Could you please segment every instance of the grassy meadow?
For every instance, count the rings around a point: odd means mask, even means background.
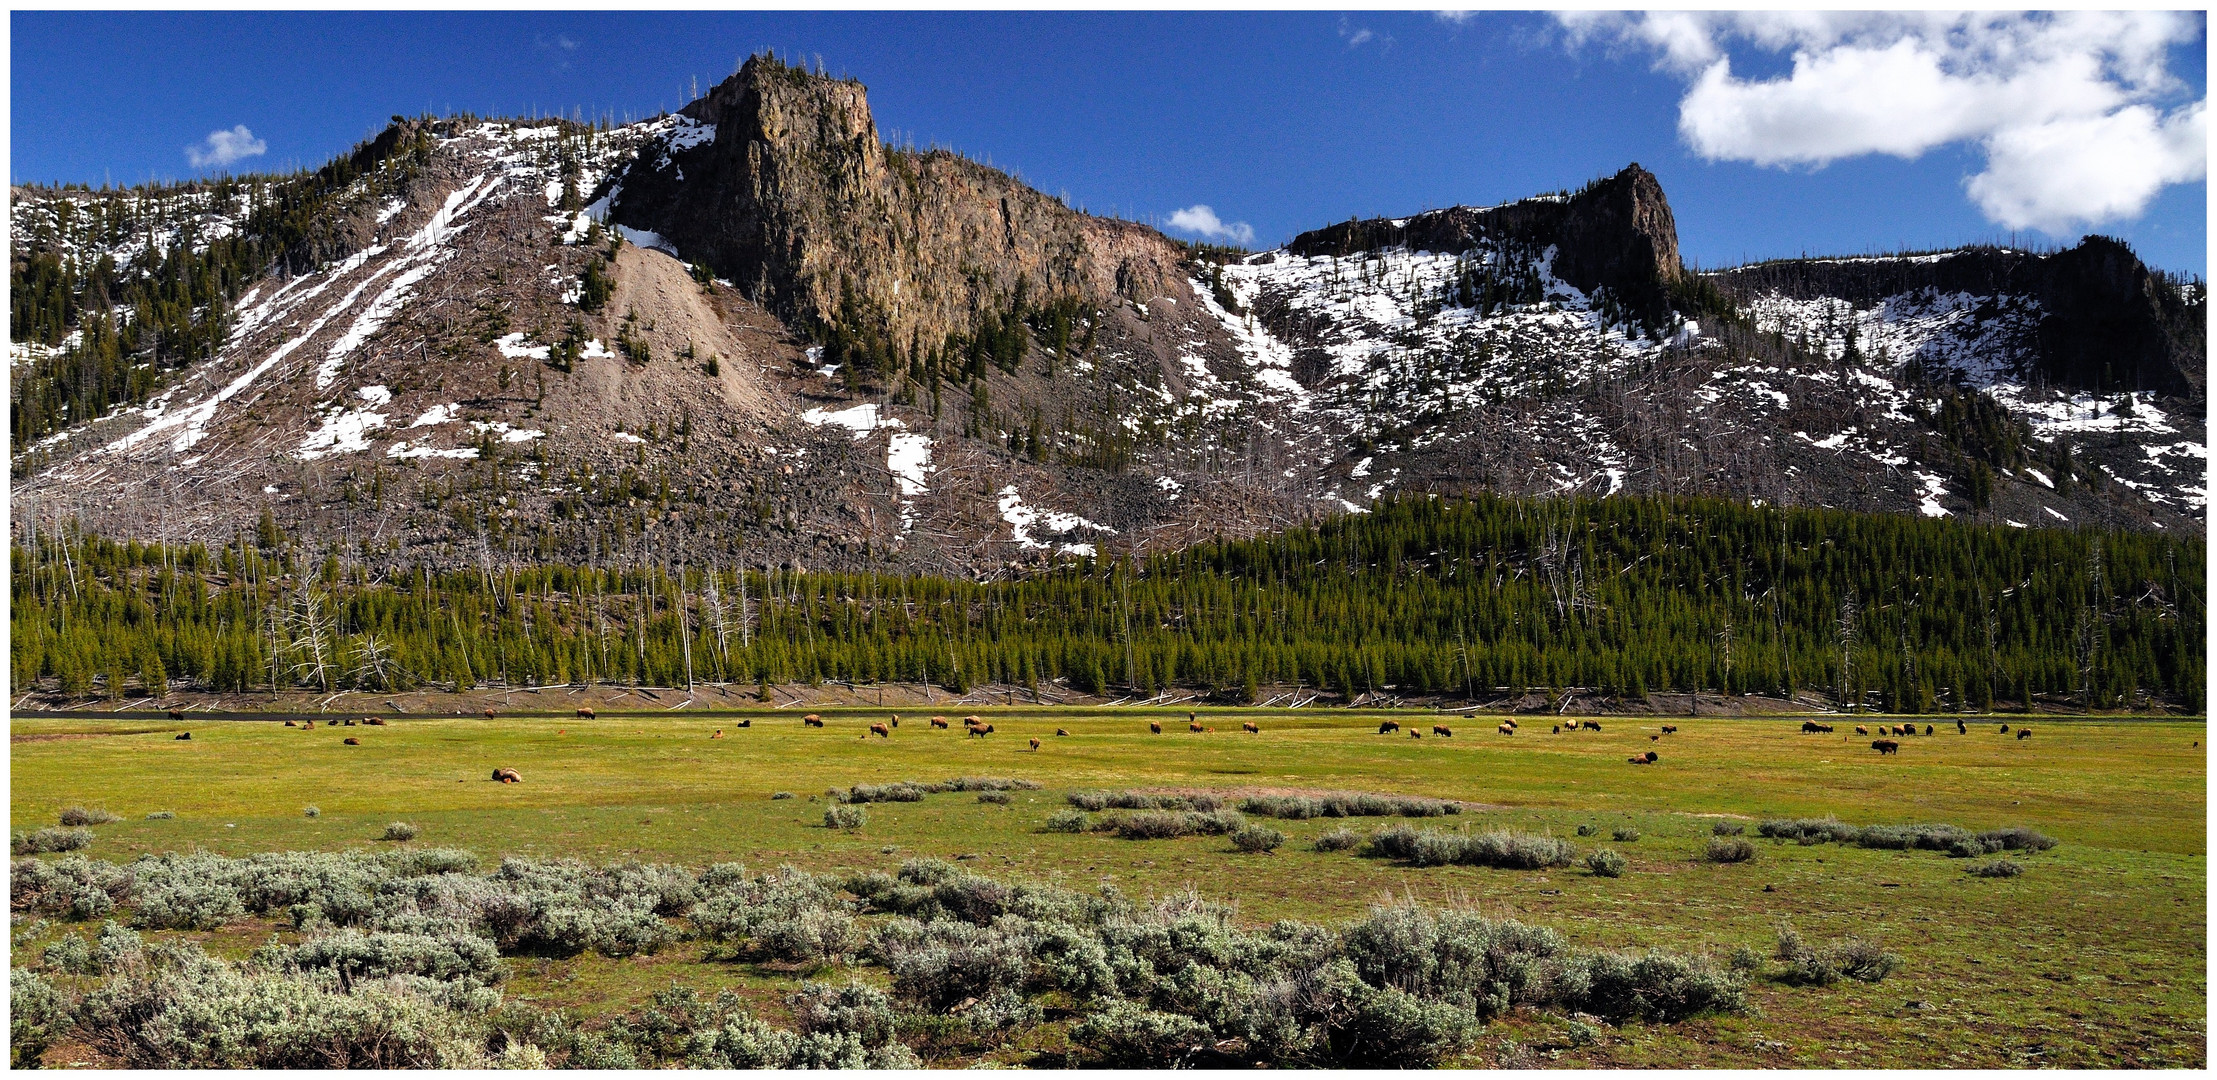
[[[975,873],[1147,896],[1192,887],[1254,920],[1347,921],[1387,895],[1472,903],[1487,914],[1551,926],[1582,947],[1726,953],[1745,945],[1770,955],[1781,921],[1816,943],[1859,934],[1902,956],[1903,967],[1883,982],[1804,987],[1753,978],[1747,1014],[1577,1032],[1561,1018],[1521,1011],[1491,1025],[1468,1061],[1561,1066],[2201,1066],[2206,1065],[2206,728],[2204,722],[2033,718],[2031,739],[1999,734],[2000,719],[1903,740],[1899,755],[1880,756],[1839,717],[1836,735],[1801,735],[1798,719],[1601,718],[1604,731],[1550,734],[1554,721],[1528,716],[1514,737],[1494,733],[1495,718],[1451,719],[1453,738],[1430,736],[1431,713],[1393,717],[1428,734],[1376,734],[1382,713],[1203,710],[1210,733],[1187,733],[1184,711],[980,709],[997,733],[980,740],[906,712],[890,739],[864,733],[885,710],[825,711],[825,729],[804,728],[793,711],[572,718],[397,719],[382,727],[288,728],[277,722],[16,719],[11,725],[11,824],[18,832],[53,823],[64,806],[114,811],[86,855],[122,861],[147,852],[375,849],[387,821],[417,825],[415,846],[471,849],[490,867],[505,855],[884,871],[918,855],[954,859]],[[1427,866],[1310,849],[1313,836],[1344,825],[1365,833],[1405,819],[1261,820],[1289,836],[1273,854],[1238,853],[1223,836],[1139,841],[1042,829],[1071,791],[1130,788],[1252,793],[1380,792],[1465,800],[1463,815],[1410,822],[1421,828],[1546,832],[1622,852],[1631,865],[1622,878],[1594,877],[1582,867],[1533,871]],[[757,995],[767,1016],[803,974],[772,965],[711,961],[682,944],[649,957],[507,958],[506,995],[591,1016],[627,1011],[672,981]],[[1829,815],[1858,825],[1943,822],[1978,830],[2026,825],[2060,840],[2013,879],[1980,879],[1943,854],[1757,840],[1753,861],[1718,865],[1699,857],[1716,824]],[[824,828],[827,788],[963,776],[1023,777],[1043,785],[995,806],[964,792],[869,806],[861,830]],[[291,926],[249,919],[200,938],[240,956]],[[1032,1048],[1017,1044],[994,1056],[1018,1064]],[[497,767],[517,769],[521,784],[491,782]],[[1652,749],[1661,760],[1636,767],[1625,759]]]

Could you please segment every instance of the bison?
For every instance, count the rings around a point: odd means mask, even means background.
[[[1029,747],[1031,751],[1035,752],[1039,750],[1041,745],[1040,741],[1037,737],[1029,739]]]
[[[970,715],[964,717],[962,722],[968,727],[975,726],[982,722],[976,715]]]
[[[356,722],[353,718],[348,718],[343,721],[343,726],[356,726]]]
[[[1399,731],[1401,726],[1395,721],[1387,720],[1380,723],[1378,730],[1378,734],[1386,734]]]
[[[492,770],[490,780],[502,783],[520,783],[520,775],[515,769],[502,767]]]
[[[1580,727],[1597,733],[1602,731],[1602,725],[1597,721],[1588,719],[1580,722]]]
[[[1444,737],[1452,737],[1453,733],[1449,727],[1442,725],[1434,725],[1432,728],[1432,733],[1437,736]]]
[[[1860,736],[1868,736],[1870,733],[1867,727],[1859,724],[1855,729],[1855,733]]]
[[[1935,729],[1933,725],[1927,724],[1924,733],[1927,736],[1931,736],[1935,734]]]
[[[2010,724],[2005,723],[2000,726],[2000,733],[2005,734],[2010,733]]]
[[[2017,739],[2021,740],[2030,736],[2033,731],[2029,728],[2020,728],[2016,734]]]
[[[1259,734],[1260,729],[1258,725],[1251,721],[1242,721],[1242,729],[1244,733]]]
[[[369,726],[386,726],[386,721],[379,717],[369,717],[362,722]]]
[[[890,733],[890,729],[888,725],[884,723],[872,723],[869,727],[869,733],[880,736],[882,738],[889,738]]]
[[[484,711],[484,717],[489,720],[497,718],[496,710],[488,707]]]
[[[1189,721],[1189,732],[1194,733],[1204,733],[1210,730],[1210,728],[1200,724],[1196,721]]]
[[[1801,732],[1805,734],[1814,733],[1819,733],[1828,730],[1828,726],[1819,724],[1812,720],[1805,720],[1801,726]]]
[[[736,726],[740,728],[751,728],[751,717],[738,722]]]
[[[345,745],[360,745],[359,740],[353,737],[349,737],[343,740]]]
[[[723,730],[719,728],[714,730],[713,734],[709,737],[713,740],[725,738]]]
[[[820,728],[824,727],[824,723],[819,715],[811,713],[803,716],[802,721],[805,727],[813,727]]]
[[[1497,726],[1497,732],[1502,735],[1514,735],[1517,729],[1511,725],[1503,723]]]
[[[295,727],[297,726],[295,722],[291,720],[287,720],[283,723],[285,727]]]
[[[1151,733],[1158,735],[1162,733],[1162,725],[1157,721],[1149,720],[1148,726]]]
[[[1066,737],[1070,735],[1067,729],[1063,728],[1058,728],[1056,731],[1056,737]]]
[[[1670,725],[1664,725],[1661,729],[1662,734],[1672,734],[1677,733],[1678,729],[1676,726]]]
[[[943,717],[939,716],[934,716],[929,718],[928,722],[930,727],[938,729],[948,729],[950,726],[949,722]]]
[[[1963,734],[1967,734],[1967,725],[1962,721],[1958,719],[1957,726],[1959,735]]]
[[[181,710],[172,709],[167,711],[167,719],[174,721],[180,721],[184,718]]]
[[[1871,747],[1883,755],[1898,753],[1899,743],[1890,739],[1879,739],[1872,742]]]
[[[1561,725],[1557,724],[1552,728],[1551,734],[1560,734],[1562,730]]]
[[[1644,755],[1648,763],[1655,763],[1659,760],[1659,756],[1656,752],[1651,750]]]
[[[982,738],[993,733],[995,729],[992,724],[980,724],[966,728],[967,734],[973,736]]]
[[[1420,739],[1423,737],[1422,732],[1414,728],[1409,729],[1409,734],[1412,739]]]
[[[1628,757],[1628,763],[1639,765],[1644,765],[1650,763],[1646,754],[1639,754]]]
[[[1651,742],[1655,741],[1659,741],[1661,736],[1658,734],[1651,734],[1650,736]]]
[[[1511,728],[1515,728],[1519,726],[1517,721],[1513,718],[1505,718],[1502,722]]]
[[[189,741],[192,737],[190,731],[186,732],[183,732],[174,737],[176,741]]]
[[[594,709],[588,707],[576,709],[576,717],[580,719],[585,719],[589,720],[596,719],[597,715]]]

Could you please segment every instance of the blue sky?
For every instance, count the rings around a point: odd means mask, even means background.
[[[392,113],[556,111],[648,116],[729,75],[741,56],[767,46],[863,79],[882,135],[956,147],[1092,209],[1167,222],[1199,204],[1264,247],[1332,221],[1461,203],[1489,203],[1578,184],[1637,160],[1662,178],[1688,260],[1708,267],[1800,253],[1856,253],[1996,240],[2058,244],[2093,230],[2123,237],[2158,267],[2206,272],[2206,181],[2201,178],[2205,29],[2199,17],[2166,26],[2151,50],[2149,29],[2040,22],[1948,27],[1605,19],[1566,23],[1542,14],[1480,14],[1458,20],[1394,13],[874,14],[508,12],[501,13],[14,13],[10,172],[16,181],[132,182],[213,172],[319,163],[376,130]],[[1975,61],[1946,57],[1925,97],[1890,101],[1885,90],[1916,86],[1918,47],[1936,54],[1996,34],[2062,67],[1997,70],[1949,82]],[[2096,51],[2108,66],[2080,86],[2059,79],[2075,49]],[[2085,169],[2055,158],[2085,144],[2106,149]],[[2035,116],[2021,87],[2062,88]]]

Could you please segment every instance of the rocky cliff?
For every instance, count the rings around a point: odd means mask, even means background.
[[[972,334],[986,318],[1017,306],[1067,297],[1094,306],[1184,292],[1180,247],[1144,226],[1086,216],[1006,175],[947,151],[911,152],[881,143],[861,83],[813,75],[759,55],[680,114],[694,126],[671,141],[667,153],[646,155],[614,181],[608,214],[617,224],[658,234],[687,260],[704,263],[753,299],[797,325],[883,338],[904,356],[940,346],[950,334]]]

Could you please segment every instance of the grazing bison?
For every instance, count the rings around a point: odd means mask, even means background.
[[[1597,733],[1602,731],[1602,725],[1597,721],[1588,719],[1580,722],[1580,727],[1585,730],[1589,730]]]
[[[811,713],[803,716],[802,721],[805,727],[813,727],[820,728],[824,727],[824,723],[819,715]]]
[[[1029,739],[1029,749],[1035,752],[1040,749],[1041,744],[1039,738],[1033,738]]]
[[[1628,758],[1629,763],[1639,765],[1652,764],[1659,760],[1659,755],[1651,751],[1643,754],[1634,755]]]
[[[502,767],[492,770],[490,780],[502,783],[520,783],[520,775],[515,769]]]
[[[1059,737],[1066,737],[1070,735],[1067,729],[1061,728],[1056,729],[1056,735]]]
[[[183,718],[183,713],[179,710],[173,709],[167,711],[167,718],[173,721],[181,721]]]
[[[1859,724],[1855,729],[1855,733],[1860,736],[1868,736],[1870,733],[1867,727]]]
[[[966,729],[968,735],[982,738],[995,732],[994,726],[990,724],[981,724],[973,726]]]
[[[751,717],[738,722],[736,726],[740,728],[751,728]]]
[[[1879,739],[1872,742],[1871,747],[1884,755],[1898,753],[1899,743],[1890,739]]]
[[[1247,733],[1258,734],[1260,730],[1258,725],[1251,721],[1242,721],[1242,730]]]
[[[719,728],[714,730],[713,734],[709,737],[713,740],[725,738],[724,733],[722,729]]]
[[[2000,733],[2005,734],[2010,733],[2010,724],[2005,723],[2000,726]]]
[[[1519,726],[1517,721],[1512,718],[1506,718],[1501,722],[1505,725],[1513,729],[1517,728]]]
[[[176,741],[189,741],[191,738],[191,733],[189,732],[183,732],[174,737]]]
[[[1655,741],[1659,741],[1661,736],[1658,734],[1651,734],[1650,736],[1651,742]]]
[[[1410,737],[1414,739],[1420,739],[1423,737],[1422,732],[1412,727],[1409,731]]]
[[[877,735],[883,738],[889,738],[890,733],[890,729],[888,725],[883,723],[872,723],[869,728],[869,733]]]
[[[1189,720],[1189,732],[1194,733],[1203,733],[1211,729],[1200,724],[1196,721]]]
[[[1924,733],[1927,736],[1931,736],[1935,734],[1935,729],[1933,725],[1927,724]]]
[[[1551,734],[1560,734],[1562,730],[1561,725],[1557,724],[1552,728]]]
[[[2017,739],[2021,740],[2030,736],[2032,732],[2030,728],[2020,728],[2016,734]]]
[[[1805,720],[1801,726],[1801,732],[1805,734],[1815,733],[1819,733],[1830,730],[1829,726],[1819,724],[1811,720]]]
[[[343,740],[345,745],[360,745],[359,740],[353,737],[349,737]]]
[[[1967,734],[1967,726],[1963,721],[1958,720],[1957,724],[1958,734]]]
[[[947,729],[950,727],[949,723],[944,717],[938,716],[929,717],[929,727],[940,729]]]
[[[492,708],[488,708],[484,710],[484,717],[489,720],[497,718],[497,712]]]
[[[1386,734],[1399,731],[1401,727],[1396,721],[1388,720],[1380,723],[1378,730],[1378,734]]]
[[[1665,725],[1661,728],[1662,734],[1672,734],[1677,733],[1678,729],[1676,726],[1670,725]]]
[[[1449,727],[1442,725],[1434,725],[1432,728],[1432,733],[1437,736],[1446,737],[1452,737],[1453,733]]]
[[[1514,735],[1517,729],[1506,723],[1497,726],[1497,733],[1504,735]]]
[[[975,715],[964,716],[962,723],[967,727],[975,726],[983,722]]]
[[[576,718],[592,720],[598,718],[595,709],[589,708],[580,708],[576,710]]]
[[[1148,726],[1151,733],[1158,735],[1162,733],[1162,725],[1157,721],[1149,720]]]

